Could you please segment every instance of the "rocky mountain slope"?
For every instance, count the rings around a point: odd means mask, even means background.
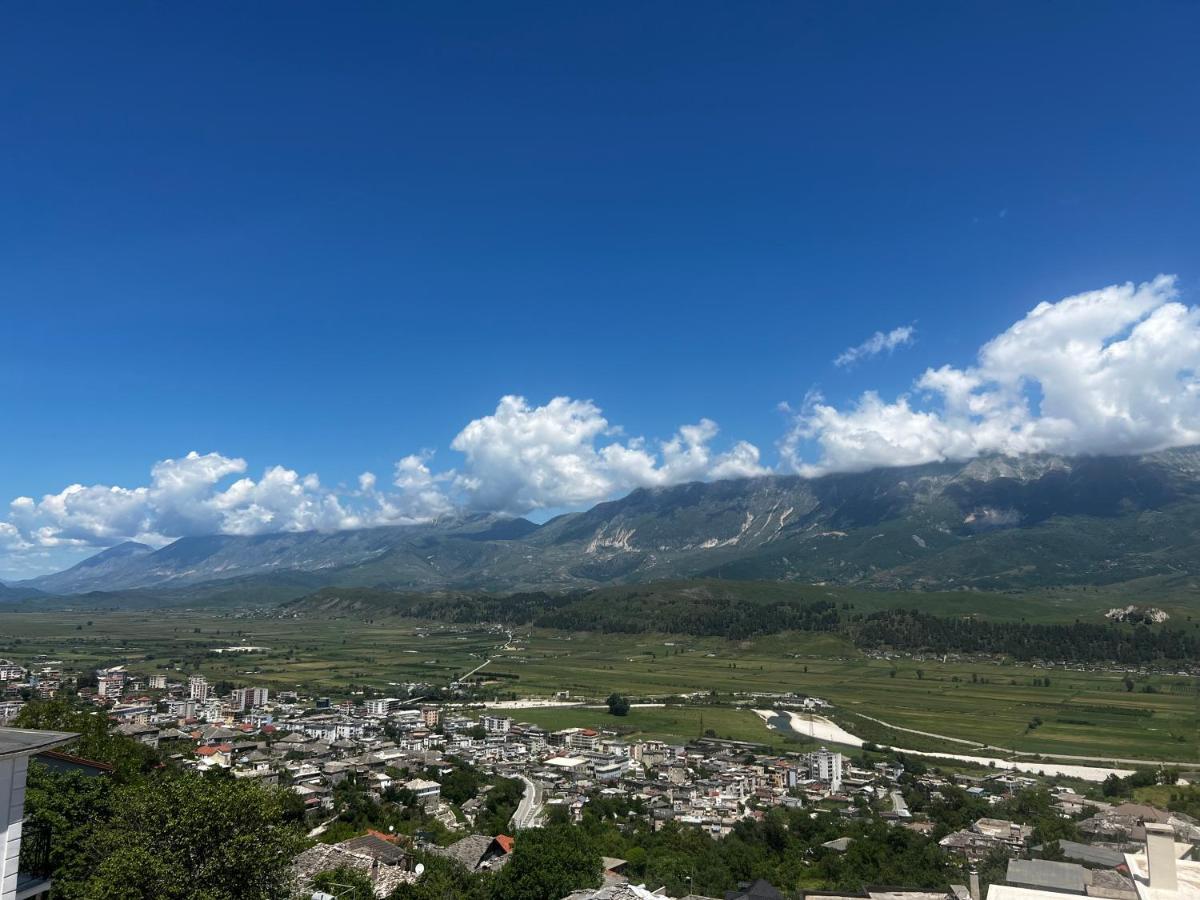
[[[927,588],[998,588],[1110,583],[1151,575],[1200,575],[1200,448],[1183,448],[1144,456],[1069,458],[1041,455],[876,470],[811,479],[777,476],[636,490],[627,497],[536,525],[522,519],[477,515],[428,525],[387,527],[345,532],[184,538],[155,552],[141,545],[116,546],[66,571],[21,584],[53,593],[178,587],[251,577],[258,584],[277,575],[317,585],[510,590],[591,586],[697,576]]]

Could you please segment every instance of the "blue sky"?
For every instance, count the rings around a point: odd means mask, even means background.
[[[1157,392],[1189,371],[1200,229],[1199,5],[1183,3],[641,4],[70,4],[9,6],[0,13],[0,306],[0,522],[11,498],[35,501],[9,516],[0,579],[51,569],[121,538],[399,521],[458,506],[544,515],[638,485],[777,469],[810,473],[899,461],[1032,449],[1100,452],[1148,449],[1191,440],[1193,411],[1184,396],[1166,423],[1087,422],[1086,401],[1043,415],[1039,397],[1071,393],[1053,364],[981,362],[980,352],[1040,304],[1132,282],[1057,311],[1056,346],[1069,344],[1079,305],[1107,310],[1096,354],[1156,314],[1171,320],[1184,356],[1144,380]],[[245,464],[210,462],[183,506],[155,500],[150,467],[194,450]],[[42,502],[70,485],[149,487],[109,522],[105,508]],[[948,365],[967,376],[977,401],[968,412],[922,374]],[[909,325],[910,339],[846,366],[833,363],[848,348]],[[281,491],[310,505],[295,517],[262,487],[271,466],[298,473]],[[1110,352],[1087,387],[1103,393],[1137,379],[1108,368]],[[507,440],[530,429],[583,431],[543,444]],[[521,474],[549,455],[551,484]],[[930,424],[947,435],[933,447],[912,443]],[[877,392],[879,407],[863,418],[866,391]],[[222,493],[243,476],[242,498]],[[509,394],[526,403],[496,411]]]

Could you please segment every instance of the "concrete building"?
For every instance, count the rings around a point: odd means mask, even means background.
[[[201,675],[194,675],[188,678],[188,698],[201,703],[207,702],[209,691],[209,686],[205,677]]]
[[[1138,900],[1200,900],[1200,863],[1182,858],[1192,852],[1192,844],[1176,842],[1172,826],[1162,823],[1145,823],[1146,849],[1138,853],[1125,855],[1125,860]],[[991,885],[986,900],[1062,900],[1064,891],[1060,889],[1032,888],[1014,885]]]
[[[231,706],[234,712],[243,712],[264,706],[268,701],[268,689],[256,687],[235,688],[231,696]]]
[[[97,697],[106,700],[119,700],[124,690],[127,674],[122,666],[99,670],[95,673],[97,677]]]
[[[506,733],[511,730],[513,724],[513,719],[509,717],[490,715],[486,715],[481,718],[481,722],[485,730],[489,733],[495,734],[500,733]]]
[[[155,690],[165,690],[167,687],[167,676],[159,674],[149,676],[148,683],[149,688]]]
[[[844,769],[844,759],[840,753],[832,752],[824,747],[813,753],[806,754],[811,776],[824,783],[828,784],[831,792],[837,793],[841,792]]]

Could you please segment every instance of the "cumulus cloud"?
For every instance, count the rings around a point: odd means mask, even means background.
[[[740,441],[721,454],[710,448],[719,428],[708,418],[684,427],[654,449],[642,438],[624,440],[593,402],[560,397],[538,407],[517,396],[502,397],[494,413],[472,420],[450,444],[464,457],[461,469],[434,470],[432,450],[399,458],[387,486],[372,471],[360,474],[356,491],[325,488],[318,477],[278,465],[268,467],[258,479],[247,475],[247,461],[217,453],[193,453],[154,464],[146,485],[131,487],[74,484],[39,499],[20,497],[11,502],[7,519],[0,519],[0,551],[16,555],[51,548],[102,547],[133,539],[157,546],[182,536],[222,533],[248,535],[286,531],[327,531],[383,525],[427,522],[465,510],[523,514],[539,508],[575,507],[606,499],[639,486],[665,485],[694,479],[727,478],[765,473],[756,447]]]
[[[963,459],[987,453],[1019,454],[1040,451],[1070,454],[1116,454],[1144,452],[1200,442],[1200,310],[1178,303],[1175,277],[1163,275],[1140,285],[1126,283],[1043,303],[979,350],[975,366],[930,368],[914,382],[914,390],[888,401],[869,391],[847,407],[835,407],[817,396],[797,414],[780,447],[785,464],[804,474]],[[805,460],[805,448],[813,446],[819,454],[815,463]]]
[[[72,484],[58,493],[45,495],[39,500],[21,496],[11,502],[8,523],[0,523],[0,539],[11,528],[26,545],[45,547],[105,546],[131,539],[158,545],[178,536],[218,533],[251,534],[273,531],[295,531],[342,527],[349,519],[336,496],[322,488],[316,475],[303,476],[282,466],[269,467],[259,480],[243,477],[221,489],[221,482],[246,471],[246,461],[216,453],[200,454],[194,451],[181,458],[161,460],[152,467],[149,485],[130,488],[117,486]]]
[[[863,359],[867,359],[878,355],[884,352],[891,352],[898,347],[913,343],[915,328],[909,325],[897,327],[888,332],[877,331],[870,337],[858,345],[847,349],[834,359],[834,365],[840,367],[848,367]]]
[[[755,446],[741,441],[726,453],[714,453],[710,446],[720,429],[709,419],[681,427],[674,436],[652,449],[643,438],[620,440],[620,430],[612,427],[594,402],[558,396],[542,406],[532,407],[525,398],[511,395],[502,398],[494,413],[472,421],[458,434],[450,446],[465,456],[463,471],[455,475],[454,485],[472,508],[519,513],[542,508],[570,507],[607,498],[637,487],[659,486],[693,480],[741,477],[766,473]]]

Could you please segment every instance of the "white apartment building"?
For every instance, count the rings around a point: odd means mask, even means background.
[[[836,793],[841,791],[844,768],[844,758],[840,753],[830,752],[823,746],[817,752],[806,754],[806,761],[809,767],[811,776],[822,782],[828,784],[831,792]]]
[[[367,715],[376,716],[385,716],[400,702],[398,698],[376,698],[364,701],[364,710]]]
[[[502,734],[510,731],[514,723],[513,719],[509,717],[490,715],[485,715],[480,720],[485,730],[489,733]]]
[[[194,675],[188,678],[188,698],[201,703],[207,701],[209,692],[209,686],[205,677],[201,675]]]

